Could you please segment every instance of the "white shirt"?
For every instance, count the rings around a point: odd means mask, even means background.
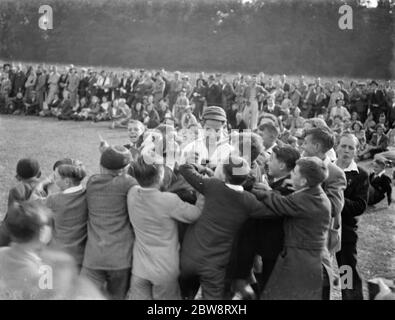
[[[77,185],[79,186],[71,187],[63,191],[64,194],[69,194],[77,192],[83,189],[83,186],[81,185]]]
[[[359,169],[358,169],[357,165],[353,159],[350,164],[347,168],[343,169],[344,172],[350,172],[355,171],[359,173]]]
[[[225,142],[221,142],[217,143],[216,148],[212,153],[210,158],[209,156],[209,152],[207,148],[205,143],[205,139],[198,139],[186,145],[182,151],[181,159],[181,163],[185,163],[187,155],[193,152],[199,153],[198,163],[201,164],[202,160],[207,159],[210,161],[210,165],[214,165],[215,166],[219,163],[226,159],[233,150],[233,147],[229,143]]]

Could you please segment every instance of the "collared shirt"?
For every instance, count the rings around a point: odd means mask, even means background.
[[[233,190],[238,192],[242,192],[244,191],[243,187],[239,185],[227,184],[226,185],[227,187]]]
[[[233,148],[226,140],[221,141],[217,143],[216,148],[209,157],[209,151],[206,146],[204,139],[199,139],[190,143],[182,150],[181,163],[185,163],[186,158],[189,153],[194,152],[199,154],[198,164],[204,159],[210,160],[210,165],[216,166],[219,163],[224,161],[229,155],[232,152]]]
[[[77,192],[83,189],[83,186],[82,185],[78,185],[78,186],[71,187],[63,191],[64,194],[69,194]]]
[[[350,172],[355,171],[359,173],[359,169],[358,169],[357,165],[353,159],[350,164],[347,168],[343,169],[344,172]]]
[[[377,177],[381,177],[384,173],[385,175],[385,170],[383,170],[378,174],[374,176]]]

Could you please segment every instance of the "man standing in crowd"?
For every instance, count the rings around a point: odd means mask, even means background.
[[[340,250],[341,224],[341,214],[344,204],[344,191],[346,187],[346,178],[344,172],[336,165],[330,162],[326,155],[329,150],[333,148],[334,144],[334,140],[332,135],[328,130],[321,128],[315,128],[306,132],[303,145],[302,144],[303,156],[311,157],[315,156],[324,161],[328,168],[328,177],[323,184],[323,188],[327,195],[331,203],[331,216],[330,227],[328,237],[328,245],[327,249],[329,254],[324,257],[324,281],[323,300],[330,300],[330,292],[333,279],[332,280],[333,273],[332,258],[335,253]]]
[[[35,86],[35,90],[37,94],[37,98],[39,105],[40,110],[44,109],[43,108],[43,103],[45,99],[46,88],[47,82],[47,74],[45,70],[44,71],[41,65],[39,65],[37,69],[37,80]]]
[[[68,77],[67,78],[67,90],[68,90],[70,94],[70,98],[72,107],[76,107],[75,106],[77,102],[78,94],[78,88],[80,80],[79,76],[78,76],[76,68],[73,65],[70,69],[70,72]]]
[[[211,107],[206,107],[203,113],[203,138],[196,140],[185,146],[184,150],[182,150],[182,158],[181,163],[184,163],[187,158],[191,156],[196,156],[199,164],[204,163],[213,168],[230,154],[232,147],[228,142],[226,136],[226,124],[227,120],[225,111],[221,107],[215,106],[209,106]]]
[[[362,168],[356,165],[355,160],[357,149],[359,143],[357,138],[351,134],[345,134],[340,138],[340,142],[337,149],[338,159],[336,163],[345,173],[347,181],[347,187],[344,193],[345,203],[341,214],[342,218],[342,226],[341,249],[336,255],[339,268],[343,266],[347,266],[351,267],[352,273],[352,288],[342,288],[342,300],[363,300],[362,281],[359,275],[356,267],[357,263],[357,244],[358,236],[357,231],[358,225],[358,218],[366,209],[367,205],[369,184],[367,172]]]
[[[48,81],[48,85],[49,89],[47,99],[46,101],[47,105],[51,104],[59,90],[58,84],[60,77],[59,72],[58,74],[56,66],[51,66]]]
[[[256,274],[258,286],[257,290],[258,297],[264,289],[274,268],[277,258],[283,248],[284,238],[283,223],[283,219],[279,217],[275,217],[271,219],[248,219],[240,232],[236,247],[236,259],[235,274],[232,276],[237,279],[235,289],[245,295],[246,291],[247,279],[250,277],[255,255],[259,255],[262,260],[262,271]],[[289,146],[275,147],[268,163],[269,173],[271,180],[270,184],[266,183],[255,185],[266,190],[273,190],[284,196],[291,194],[294,190],[285,182],[291,178],[291,172],[294,168],[300,156],[299,152],[295,149]]]
[[[209,106],[221,106],[222,102],[222,90],[220,86],[216,83],[214,75],[210,75],[208,81],[207,95],[206,99],[208,107]]]

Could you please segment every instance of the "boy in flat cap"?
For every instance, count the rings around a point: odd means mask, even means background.
[[[82,273],[97,285],[100,289],[106,284],[107,294],[112,299],[124,299],[130,283],[132,260],[132,251],[134,240],[134,234],[129,219],[127,205],[127,196],[129,189],[138,183],[134,178],[126,174],[130,161],[130,152],[124,146],[109,146],[102,151],[100,162],[100,174],[92,175],[87,183],[86,193],[88,208],[88,236],[83,263]]]

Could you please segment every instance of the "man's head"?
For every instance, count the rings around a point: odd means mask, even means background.
[[[203,114],[203,127],[206,137],[215,137],[217,140],[221,138],[223,131],[226,126],[227,117],[225,111],[221,108],[217,106],[209,106],[204,109]]]
[[[308,187],[314,187],[320,185],[328,176],[328,171],[327,167],[323,161],[317,157],[308,157],[297,160],[296,165],[294,169],[291,173],[291,178],[294,188],[297,190]]]
[[[380,124],[378,124],[376,128],[376,131],[378,135],[383,135],[385,130],[385,129],[384,125]]]
[[[8,208],[7,217],[4,223],[7,230],[10,234],[12,241],[23,244],[33,242],[40,243],[48,243],[51,237],[51,228],[50,226],[51,212],[39,202],[35,201],[28,201],[24,202],[15,202]]]
[[[152,158],[147,155],[141,155],[136,161],[132,163],[129,171],[136,179],[140,186],[145,188],[152,187],[156,187],[159,189],[162,183],[164,176],[164,168],[162,164],[155,163],[154,158]]]
[[[37,160],[36,159],[28,158],[23,158],[25,159],[20,159],[17,164],[16,171],[18,181],[19,180],[28,180],[34,178],[39,178],[41,175],[41,171],[40,166]]]
[[[372,163],[372,167],[375,174],[378,174],[384,170],[385,170],[386,164],[386,162],[384,158],[379,157],[375,157]]]
[[[241,157],[237,156],[229,156],[229,157],[226,162],[222,165],[223,173],[225,177],[225,181],[231,184],[236,185],[242,185],[245,181],[247,179],[248,175],[250,172],[250,167],[247,162],[246,160]]]
[[[259,135],[262,137],[264,145],[266,148],[270,148],[275,142],[278,138],[279,132],[275,125],[271,122],[266,122],[260,125],[259,124],[258,131]]]
[[[338,107],[342,107],[344,104],[344,100],[342,98],[338,98],[337,100],[336,98],[336,106]]]
[[[128,130],[129,138],[132,143],[136,143],[143,134],[145,129],[144,125],[139,121],[137,120],[130,120],[128,124]]]
[[[274,147],[270,159],[268,163],[269,175],[275,178],[279,178],[284,176],[290,173],[294,168],[296,164],[296,161],[300,158],[300,154],[297,150],[292,147],[288,146],[282,147]]]
[[[338,160],[344,162],[348,164],[354,159],[357,153],[359,142],[356,136],[352,134],[345,134],[340,137],[340,140],[336,151],[337,151]]]
[[[111,172],[115,174],[119,174],[123,172],[130,163],[131,157],[129,150],[122,146],[116,145],[118,146],[111,146],[104,150],[102,154],[101,153],[100,164],[102,173]]]
[[[305,156],[310,157],[314,157],[314,156],[318,157],[322,159],[324,158],[326,153],[334,146],[334,140],[333,136],[329,130],[322,128],[313,128],[315,129],[308,130],[305,135],[304,142],[302,146],[303,151]]]

